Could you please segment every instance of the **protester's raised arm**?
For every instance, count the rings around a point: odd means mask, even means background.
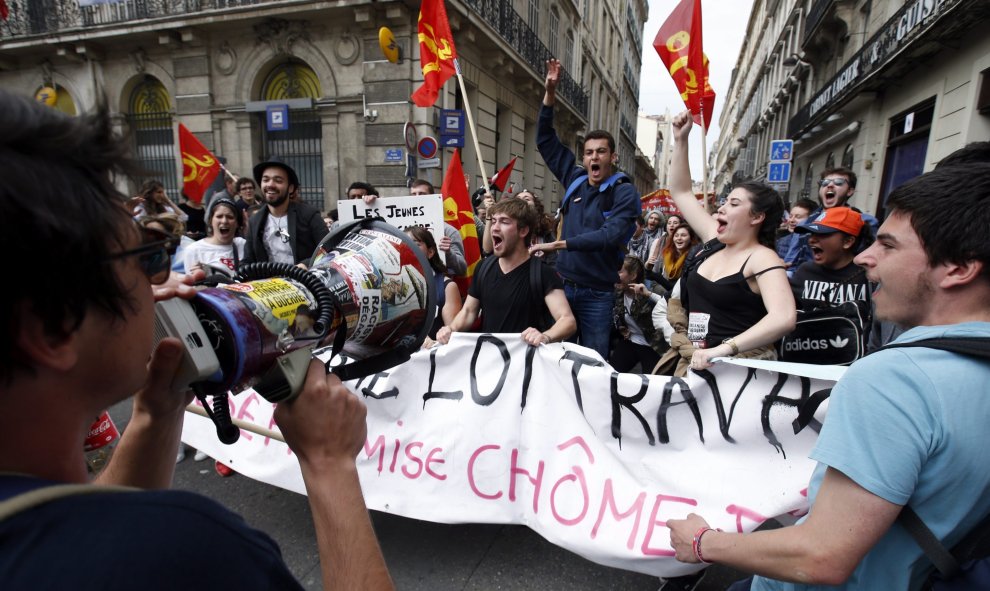
[[[394,588],[372,526],[362,493],[355,459],[367,439],[366,408],[360,399],[343,386],[335,375],[328,375],[322,362],[313,361],[302,392],[296,399],[277,404],[275,419],[288,444],[298,458],[311,508],[317,537],[324,589],[363,589],[386,590]]]
[[[672,121],[674,144],[671,161],[670,182],[670,189],[671,195],[687,223],[705,242],[716,236],[717,223],[697,201],[693,193],[688,151],[689,144],[688,140],[692,124],[691,112],[683,111],[674,117]]]
[[[552,58],[546,62],[547,70],[545,81],[545,95],[542,103],[547,106],[553,106],[555,102],[555,96],[556,88],[559,82],[561,66],[559,60]]]

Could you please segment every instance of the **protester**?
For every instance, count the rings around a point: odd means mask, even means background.
[[[372,204],[379,195],[378,190],[369,183],[361,181],[355,181],[350,184],[346,193],[348,200],[357,199],[362,199],[367,204]]]
[[[810,514],[795,526],[749,534],[712,531],[700,515],[667,520],[677,558],[682,561],[719,563],[760,575],[750,582],[754,590],[807,588],[812,585],[840,585],[845,589],[918,589],[933,565],[903,526],[892,527],[905,506],[910,506],[943,545],[951,546],[990,512],[990,471],[985,469],[990,436],[984,421],[990,414],[990,397],[983,395],[990,376],[990,365],[973,357],[922,346],[881,350],[855,362],[832,389],[826,419],[810,457],[819,462],[809,485]],[[899,186],[887,199],[888,215],[874,244],[854,259],[878,286],[873,295],[878,317],[912,328],[893,341],[895,345],[945,337],[990,339],[990,245],[985,236],[990,223],[990,163],[943,166]]]
[[[848,201],[856,193],[857,177],[852,170],[842,167],[824,169],[820,175],[819,186],[819,197],[820,207],[811,212],[809,218],[814,218],[826,210],[835,207],[847,206]],[[806,237],[801,237],[797,253],[793,255],[790,267],[795,269],[812,258]],[[857,209],[852,208],[861,213],[865,222],[869,224],[874,231],[878,228],[879,222],[874,216],[864,213]]]
[[[660,273],[647,273],[647,277],[656,282],[667,294],[673,288],[673,284],[681,277],[689,251],[698,243],[697,237],[685,223],[676,227],[671,233],[671,238],[661,252],[661,258],[659,262]]]
[[[444,258],[449,274],[462,276],[467,274],[467,265],[463,240],[458,229],[445,222],[443,224],[444,236],[438,245],[439,250],[444,253]],[[432,184],[422,179],[415,179],[410,188],[410,194],[414,196],[437,194]]]
[[[136,217],[147,215],[170,214],[177,216],[178,219],[184,223],[188,217],[183,211],[170,200],[166,193],[164,186],[160,181],[154,180],[148,180],[143,183],[139,192],[140,198],[134,211]]]
[[[256,165],[253,171],[256,182],[261,186],[264,200],[268,204],[250,219],[244,254],[244,263],[264,262],[277,262],[307,266],[318,244],[329,232],[319,212],[315,207],[300,201],[289,201],[289,194],[298,189],[299,181],[295,171],[281,160],[273,159]]]
[[[238,198],[238,194],[237,183],[239,178],[222,168],[220,174],[223,180],[223,188],[215,192],[211,195],[207,205],[207,209],[211,208],[214,201],[220,198],[225,198],[236,202]]]
[[[224,198],[220,198],[214,201],[209,213],[209,225],[207,237],[195,243],[185,250],[184,265],[187,272],[202,268],[208,275],[216,271],[210,267],[223,267],[234,273],[244,257],[245,239],[239,236],[241,228],[241,215],[234,201]]]
[[[421,226],[413,226],[406,229],[406,232],[427,257],[434,274],[435,286],[437,297],[437,306],[438,312],[427,338],[424,342],[423,348],[429,348],[436,337],[436,333],[441,326],[448,325],[453,321],[462,306],[462,302],[458,286],[446,274],[446,268],[439,256],[435,241],[431,233],[425,228]]]
[[[538,223],[530,244],[541,244],[555,241],[553,217],[546,213],[542,202],[533,191],[524,188],[517,193],[516,197],[523,200],[533,208],[537,215]],[[551,251],[533,250],[532,256],[540,257],[544,263],[552,266],[556,264],[557,252]],[[492,240],[490,228],[486,228],[483,234],[482,245],[482,251],[489,255],[492,251]]]
[[[532,233],[539,223],[534,209],[518,198],[506,198],[494,205],[487,211],[492,218],[492,233],[494,244],[494,257],[486,259],[475,274],[463,307],[452,322],[437,331],[437,341],[446,344],[453,333],[469,330],[481,314],[481,332],[492,333],[518,332],[528,344],[535,346],[563,340],[575,332],[576,324],[563,291],[560,279],[551,267],[530,256],[529,248]],[[542,287],[542,293],[533,293],[534,283]]]
[[[660,231],[657,237],[653,242],[646,263],[647,270],[658,274],[662,272],[662,253],[664,248],[668,246],[676,228],[684,224],[681,216],[672,213],[667,219],[664,225],[664,230]]]
[[[626,245],[626,253],[633,256],[644,262],[648,257],[650,244],[649,237],[646,233],[646,220],[641,214],[634,219],[634,230]]]
[[[206,223],[205,218],[206,210],[203,204],[192,200],[183,192],[181,195],[182,200],[177,207],[187,216],[185,224],[185,235],[194,240],[198,240],[204,237],[206,233]]]
[[[610,363],[616,371],[623,373],[631,371],[638,363],[643,374],[651,371],[667,348],[661,332],[655,330],[651,318],[654,307],[663,298],[649,291],[643,283],[645,272],[643,261],[635,256],[626,256],[619,273],[619,281],[615,290],[615,301],[613,309],[613,327],[619,335],[611,352]]]
[[[860,213],[846,207],[836,207],[824,211],[815,218],[798,227],[795,232],[809,234],[808,241],[814,259],[801,265],[790,279],[795,299],[800,309],[806,309],[841,304],[848,301],[859,302],[862,306],[868,316],[870,306],[869,287],[864,269],[853,262],[856,255],[872,243],[872,236],[869,227],[864,221]]]
[[[795,232],[796,227],[806,221],[817,208],[815,203],[809,199],[801,198],[791,208],[789,214],[786,218],[784,223],[786,234],[776,240],[776,251],[779,257],[784,261],[787,271],[788,277],[792,276],[797,267],[793,265],[798,255],[802,245],[802,235]]]
[[[624,254],[623,250],[634,229],[634,219],[641,214],[640,198],[632,182],[625,174],[618,172],[614,138],[605,130],[596,130],[586,133],[583,145],[582,166],[576,166],[575,154],[560,142],[553,125],[556,88],[560,80],[561,66],[559,60],[551,59],[547,62],[544,99],[539,114],[537,130],[537,147],[548,167],[566,190],[560,212],[559,239],[552,242],[532,245],[532,251],[559,251],[555,269],[563,276],[565,293],[578,324],[578,341],[581,345],[596,350],[603,359],[609,358],[609,331],[612,302],[612,292]]]
[[[138,171],[129,143],[114,135],[114,123],[106,106],[93,115],[68,116],[23,97],[0,91],[0,161],[19,173],[0,185],[0,246],[9,257],[7,271],[19,280],[8,282],[0,316],[0,413],[29,420],[10,421],[0,433],[0,500],[35,492],[69,494],[0,520],[0,579],[8,589],[244,588],[302,589],[291,575],[274,541],[216,502],[188,492],[168,491],[185,410],[192,395],[170,389],[181,359],[182,342],[166,337],[154,348],[154,300],[180,295],[192,298],[191,283],[203,275],[169,276],[171,237],[136,226],[113,181]],[[392,585],[362,497],[355,460],[367,436],[364,405],[318,362],[313,362],[299,398],[278,405],[274,418],[299,462],[311,505],[325,589],[390,589]],[[90,488],[82,443],[95,415],[133,395],[132,415],[106,468]],[[71,494],[61,483],[75,483],[90,494]],[[99,485],[126,485],[134,490],[109,490]],[[220,549],[226,558],[221,569],[213,558]]]
[[[175,251],[172,256],[172,270],[184,274],[183,258],[185,249],[196,242],[185,234],[185,226],[178,216],[172,213],[163,213],[139,216],[134,220],[142,227],[150,227],[176,238],[178,242]]]
[[[724,247],[705,258],[695,270],[682,276],[681,301],[688,316],[689,338],[697,349],[692,353],[691,367],[696,370],[708,368],[715,357],[745,354],[749,357],[775,359],[774,342],[794,328],[796,308],[782,263],[773,250],[776,228],[783,211],[783,204],[778,194],[767,186],[751,182],[741,183],[734,188],[713,219],[698,203],[691,188],[691,179],[688,161],[688,138],[692,125],[691,112],[684,111],[673,119],[674,145],[671,168],[671,193],[684,218],[706,243],[716,238]]]

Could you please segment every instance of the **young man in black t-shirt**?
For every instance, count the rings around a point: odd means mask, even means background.
[[[465,331],[471,327],[481,312],[481,330],[487,333],[520,332],[527,343],[534,346],[565,339],[576,331],[576,322],[564,294],[562,281],[552,268],[531,257],[528,249],[532,234],[538,223],[535,212],[525,201],[514,197],[499,201],[486,212],[491,221],[494,259],[487,261],[476,274],[463,307],[450,325],[442,327],[437,334],[437,341],[446,344],[453,332]],[[544,311],[548,311],[554,322],[550,327],[538,326]],[[539,265],[539,281],[531,281],[531,265]],[[532,293],[533,284],[542,285],[543,293]]]

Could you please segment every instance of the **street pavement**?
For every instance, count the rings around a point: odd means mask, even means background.
[[[398,589],[404,591],[591,590],[656,591],[661,582],[655,577],[598,565],[550,543],[525,526],[489,524],[438,524],[372,511],[372,520],[389,568]],[[174,488],[197,492],[215,500],[242,516],[252,526],[265,532],[277,541],[288,566],[306,589],[317,590],[322,588],[316,540],[306,497],[238,475],[224,478],[215,473],[213,460],[193,462],[193,450],[189,448],[184,461],[176,466]],[[717,566],[710,569],[697,591],[721,591],[742,575]],[[110,409],[119,430],[124,428],[130,413],[129,400]]]

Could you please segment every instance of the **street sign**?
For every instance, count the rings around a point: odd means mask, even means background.
[[[792,160],[793,152],[793,141],[785,139],[771,141],[770,154],[769,160],[774,161],[788,161]]]
[[[773,161],[769,163],[767,178],[768,183],[789,183],[791,172],[791,162],[775,162]]]
[[[424,158],[419,160],[418,165],[419,169],[439,168],[441,165],[441,158]]]
[[[406,148],[411,152],[416,150],[418,139],[418,135],[416,130],[414,124],[410,122],[406,122],[403,128],[403,132]]]
[[[283,104],[277,105],[269,105],[266,109],[266,113],[267,131],[287,131],[289,128],[288,105]]]
[[[438,143],[435,137],[430,136],[426,136],[419,140],[417,147],[418,154],[421,158],[428,159],[433,159],[437,152]],[[423,167],[421,163],[420,167]]]
[[[403,162],[404,158],[403,150],[400,148],[396,148],[392,149],[385,149],[385,162]]]
[[[439,127],[441,135],[464,135],[464,110],[453,110],[443,109],[440,113],[440,123]]]
[[[445,148],[456,147],[460,148],[464,147],[465,143],[465,136],[463,135],[450,136],[446,135],[441,135],[441,146]]]

